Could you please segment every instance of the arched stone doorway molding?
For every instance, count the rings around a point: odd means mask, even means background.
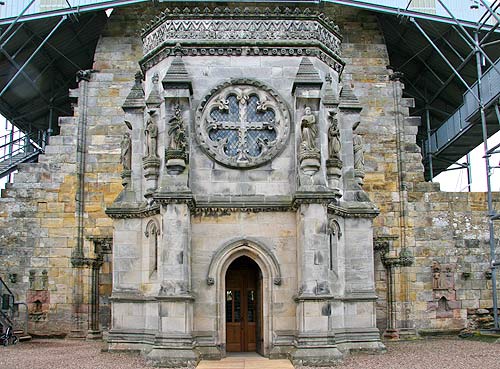
[[[273,289],[282,284],[281,272],[278,261],[270,249],[257,240],[253,239],[235,239],[227,242],[218,249],[212,257],[207,276],[207,285],[215,285],[217,300],[217,332],[218,342],[225,352],[226,335],[225,296],[225,276],[228,269],[233,261],[242,256],[246,256],[254,260],[262,273],[262,301],[263,319],[262,323],[263,353],[266,357],[271,349],[272,323]]]

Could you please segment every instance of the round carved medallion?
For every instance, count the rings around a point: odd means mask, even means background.
[[[272,159],[284,148],[290,131],[290,114],[286,104],[275,91],[260,82],[244,79],[224,83],[211,91],[200,104],[196,114],[196,136],[200,145],[209,156],[218,162],[229,167],[248,168],[258,166]]]

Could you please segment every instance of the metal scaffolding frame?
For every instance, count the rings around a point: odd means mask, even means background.
[[[89,68],[92,58],[93,51],[106,17],[103,11],[99,12],[81,13],[72,9],[56,16],[37,19],[27,14],[36,4],[36,0],[27,0],[19,14],[10,20],[2,19],[0,26],[0,58],[3,82],[0,86],[0,109],[7,119],[29,137],[46,136],[45,143],[58,127],[56,123],[59,116],[72,115],[68,90],[75,86],[75,73],[80,70]],[[12,98],[26,91],[28,98]]]

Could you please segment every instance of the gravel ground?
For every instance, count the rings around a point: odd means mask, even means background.
[[[489,369],[500,368],[500,344],[454,339],[435,339],[407,342],[395,342],[387,344],[388,353],[379,355],[372,355],[358,354],[348,357],[343,364],[334,368],[371,369],[381,368],[388,369],[421,369],[425,368],[456,369]],[[29,342],[22,342],[15,346],[0,347],[0,369],[107,369],[145,369],[150,368],[141,357],[134,355],[101,352],[102,342],[92,342],[65,340],[44,340],[39,339]]]

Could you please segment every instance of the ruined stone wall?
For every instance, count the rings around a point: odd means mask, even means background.
[[[94,68],[100,72],[93,73],[89,81],[86,107],[82,108],[82,96],[78,96],[75,116],[59,119],[60,135],[51,138],[44,155],[40,156],[39,163],[23,164],[14,178],[14,183],[2,192],[0,203],[0,275],[9,285],[16,295],[16,300],[28,302],[30,313],[29,331],[36,334],[65,334],[76,328],[86,331],[90,286],[89,270],[86,266],[77,274],[72,266],[71,258],[77,244],[78,232],[77,204],[75,200],[78,188],[77,139],[81,113],[86,115],[86,133],[83,217],[84,221],[83,244],[84,257],[93,259],[93,244],[89,237],[110,237],[112,233],[112,220],[105,215],[104,208],[114,200],[121,189],[119,157],[119,146],[120,136],[124,127],[121,106],[129,91],[141,52],[140,40],[125,34],[127,18],[118,16],[105,33],[109,34],[118,33],[123,37],[103,37],[96,50]],[[8,275],[17,274],[17,283],[10,283]],[[75,89],[74,96],[82,93]]]
[[[471,321],[483,317],[482,322],[489,322],[490,318],[484,318],[485,311],[476,311],[480,308],[492,310],[491,287],[489,272],[489,247],[486,193],[448,193],[439,191],[439,185],[424,182],[420,151],[416,143],[416,133],[420,123],[418,118],[408,115],[413,100],[402,98],[403,86],[386,66],[390,64],[382,33],[378,26],[376,16],[348,8],[337,8],[337,20],[344,38],[342,55],[347,65],[341,80],[350,82],[363,107],[360,129],[365,143],[365,166],[366,174],[364,187],[381,212],[374,222],[375,239],[384,238],[391,240],[388,255],[376,251],[375,260],[375,270],[378,296],[377,313],[378,328],[382,331],[387,327],[387,270],[383,262],[385,256],[397,259],[402,249],[407,251],[416,259],[412,266],[394,268],[394,290],[396,326],[413,332],[421,330],[446,330],[463,328]],[[448,274],[449,285],[433,290],[432,282],[433,278],[432,266],[433,260],[441,264],[443,277],[451,270]],[[499,197],[497,192],[494,197],[497,210]],[[495,238],[500,238],[498,227]],[[448,299],[445,303],[442,299],[443,295]]]

